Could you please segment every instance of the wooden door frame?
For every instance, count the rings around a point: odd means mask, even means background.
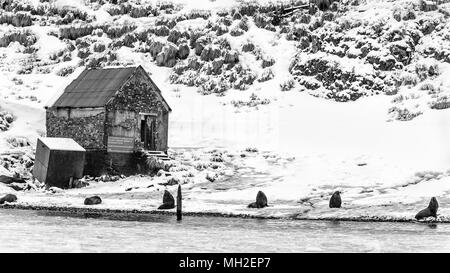
[[[152,113],[139,113],[141,122],[140,124],[141,130],[140,129],[141,135],[141,142],[143,142],[144,149],[152,150],[156,150],[156,144],[155,133],[156,127],[157,115]],[[145,125],[145,129],[142,128],[143,124]],[[150,120],[150,125],[149,123]]]

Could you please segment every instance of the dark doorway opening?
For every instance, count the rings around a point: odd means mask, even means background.
[[[149,150],[156,150],[155,129],[156,118],[152,116],[147,116],[147,115],[142,119],[141,120],[141,142],[143,142],[144,148],[144,149]]]

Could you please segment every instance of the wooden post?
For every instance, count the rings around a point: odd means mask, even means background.
[[[179,185],[177,195],[177,208],[176,206],[177,221],[181,221],[182,219],[182,198],[181,189],[181,185]]]

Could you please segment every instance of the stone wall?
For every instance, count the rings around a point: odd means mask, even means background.
[[[91,116],[71,117],[69,114],[69,117],[59,114],[56,110],[48,109],[46,113],[46,119],[47,137],[66,137],[74,139],[78,143],[85,149],[106,149],[105,142],[104,126],[105,118],[105,112],[96,113]]]

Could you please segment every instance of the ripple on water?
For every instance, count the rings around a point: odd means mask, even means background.
[[[184,217],[182,222],[177,222],[174,216],[164,215],[137,215],[127,214],[126,218],[115,215],[75,214],[67,213],[9,209],[2,209],[0,213],[0,232],[0,252],[172,252],[338,252],[421,252],[436,251],[443,252],[450,251],[450,224],[349,222],[341,221],[305,221],[262,219],[252,219],[188,216]]]

